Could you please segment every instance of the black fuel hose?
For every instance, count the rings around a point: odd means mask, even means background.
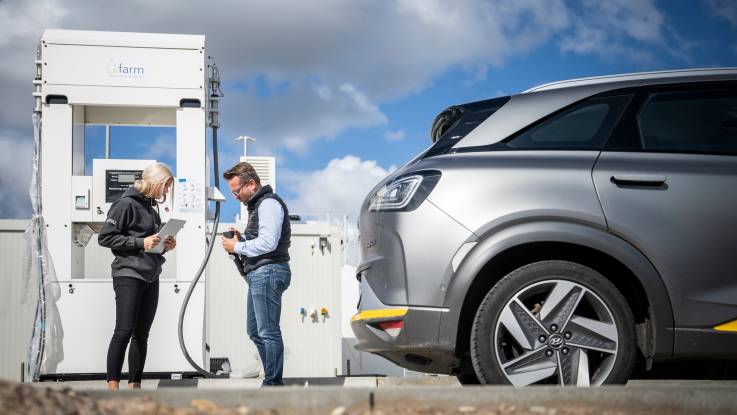
[[[229,378],[227,374],[221,375],[217,375],[210,372],[199,366],[191,357],[188,352],[184,341],[183,330],[183,326],[186,309],[191,296],[199,280],[206,268],[215,242],[220,216],[220,201],[215,200],[215,213],[213,227],[208,242],[206,254],[186,294],[179,314],[178,329],[179,344],[185,358],[198,373],[207,378]],[[218,150],[217,143],[217,127],[213,126],[212,131],[213,166],[214,170],[214,187],[218,189],[219,185]]]

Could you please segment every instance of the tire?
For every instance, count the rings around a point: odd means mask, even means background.
[[[470,343],[471,360],[478,379],[483,384],[511,384],[517,386],[526,386],[530,384],[547,384],[593,386],[625,383],[631,373],[636,359],[637,344],[632,313],[623,296],[612,283],[597,272],[580,264],[564,261],[541,261],[524,266],[503,277],[486,295],[478,309],[473,322]]]
[[[481,383],[475,373],[466,373],[464,374],[455,375],[461,385],[480,385]]]

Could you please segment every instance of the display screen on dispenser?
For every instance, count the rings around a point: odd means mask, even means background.
[[[142,170],[106,170],[105,179],[105,184],[106,188],[105,197],[106,203],[111,203],[119,199],[128,188],[132,186],[135,181],[141,178]]]

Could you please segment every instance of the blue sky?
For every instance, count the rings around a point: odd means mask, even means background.
[[[0,110],[0,146],[6,149],[0,157],[0,218],[28,217],[27,180],[7,180],[12,171],[30,173],[30,56],[44,28],[206,34],[208,51],[220,65],[224,92],[220,150],[221,171],[238,160],[243,145],[233,139],[239,135],[254,135],[258,141],[249,145],[249,155],[276,155],[278,188],[294,212],[354,214],[369,188],[391,170],[429,145],[428,129],[436,114],[449,105],[516,93],[545,82],[580,77],[629,72],[698,67],[737,66],[737,2],[722,0],[663,1],[615,0],[596,2],[553,0],[504,0],[443,2],[438,0],[345,1],[324,0],[320,9],[298,0],[277,2],[219,1],[209,7],[171,0],[162,0],[155,9],[142,0],[135,0],[123,6],[93,2],[42,0],[43,7],[34,7],[26,2],[10,0],[0,3],[1,51],[9,62],[0,72],[0,85],[15,105]],[[112,128],[113,157],[152,157],[171,164],[174,150],[172,129]],[[101,154],[101,127],[88,128],[89,153]],[[231,199],[224,207],[224,220],[231,220],[239,208]],[[135,11],[147,8],[145,16]]]

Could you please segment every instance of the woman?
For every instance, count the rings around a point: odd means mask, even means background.
[[[146,356],[148,335],[157,309],[159,288],[159,277],[165,260],[162,254],[144,252],[162,242],[157,234],[161,223],[157,203],[163,203],[173,182],[173,174],[165,164],[157,163],[146,167],[143,171],[141,180],[137,180],[111,207],[98,239],[100,245],[111,249],[115,257],[111,267],[116,300],[116,324],[107,355],[107,379],[108,389],[118,389],[126,346],[130,343],[128,358],[129,367],[128,388],[140,388],[141,380]],[[164,253],[175,248],[177,242],[172,237],[164,242]]]

